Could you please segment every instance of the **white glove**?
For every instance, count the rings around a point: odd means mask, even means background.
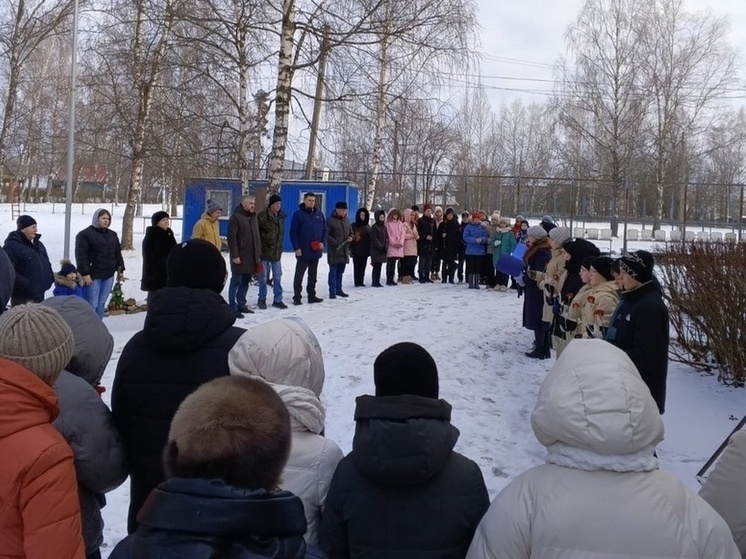
[[[494,247],[499,247],[501,244],[501,240],[495,240],[493,244]]]

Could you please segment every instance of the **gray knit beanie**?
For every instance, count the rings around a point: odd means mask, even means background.
[[[38,304],[26,304],[14,307],[4,314],[0,323],[0,357],[18,364],[30,371],[50,386],[54,384],[62,370],[68,365],[72,356],[74,341],[73,334],[68,325],[58,312],[49,307]]]
[[[556,227],[549,231],[548,235],[557,245],[562,246],[565,242],[571,238],[571,230],[567,227]]]
[[[538,239],[542,239],[547,237],[547,232],[539,225],[528,227],[527,234],[528,237],[533,237]]]

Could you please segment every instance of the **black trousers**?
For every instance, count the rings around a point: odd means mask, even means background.
[[[495,273],[496,281],[496,285],[504,286],[508,286],[509,275],[503,272],[496,270]]]
[[[459,282],[463,281],[464,277],[464,267],[466,259],[465,254],[460,252],[458,256],[458,271],[457,269],[458,278]]]
[[[316,287],[318,264],[318,259],[310,260],[302,260],[297,258],[296,263],[293,287],[294,287],[294,300],[301,300],[302,286],[304,276],[307,270],[308,272],[308,276],[307,281],[306,292],[309,297],[316,297]]]
[[[423,246],[423,251],[419,255],[418,277],[421,282],[426,282],[424,281],[429,280],[429,276],[432,270],[433,264],[433,253],[429,249],[429,247],[425,248]]]
[[[379,263],[373,263],[372,268],[372,285],[375,286],[380,285],[380,280],[382,267],[382,263],[378,262]]]
[[[454,260],[443,259],[443,266],[442,281],[444,282],[447,280],[453,284],[454,276],[458,268],[458,263]]]
[[[394,275],[398,264],[400,264],[401,258],[399,257],[387,257],[386,275],[387,283],[391,283],[394,282]]]
[[[415,267],[417,262],[417,256],[405,256],[402,261],[401,270],[401,276],[408,276],[414,278],[415,271]]]
[[[352,256],[353,266],[354,286],[363,286],[364,284],[365,269],[367,264],[368,256]]]

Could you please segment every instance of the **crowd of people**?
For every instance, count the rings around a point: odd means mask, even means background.
[[[351,254],[356,287],[364,285],[368,258],[379,280],[385,262],[388,283],[454,281],[461,257],[469,289],[492,284],[506,292],[511,278],[500,264],[525,245],[515,289],[524,296],[523,325],[534,332],[533,358],[544,359],[554,349],[558,357],[543,382],[530,420],[535,436],[546,449],[546,463],[514,478],[490,503],[481,470],[472,459],[454,450],[460,431],[451,422],[451,405],[440,396],[438,364],[424,347],[410,342],[397,343],[378,354],[371,367],[376,393],[357,397],[352,451],[346,455],[325,435],[326,415],[321,399],[326,373],[321,345],[307,324],[299,318],[281,318],[244,328],[235,325],[246,304],[245,279],[270,271],[258,296],[265,304],[271,279],[275,306],[282,301],[280,260],[284,217],[278,195],[257,215],[253,197],[245,197],[229,219],[230,301],[222,298],[229,270],[217,244],[201,237],[175,244],[165,212],[154,214],[144,242],[149,247],[142,285],[150,293],[143,329],[132,336],[118,357],[109,410],[100,397],[100,380],[113,352],[113,339],[98,316],[103,290],[123,268],[117,235],[109,235],[110,215],[97,211],[92,226],[77,235],[78,285],[89,288],[85,296],[67,292],[40,302],[16,299],[0,321],[0,556],[34,559],[98,559],[103,538],[102,509],[106,494],[129,478],[128,536],[111,551],[112,559],[229,558],[400,558],[485,559],[498,557],[659,558],[746,559],[746,437],[737,432],[699,495],[659,468],[655,447],[663,440],[668,319],[650,253],[636,250],[615,260],[548,220],[533,228],[522,220],[515,233],[506,218],[494,214],[487,225],[479,211],[458,221],[449,209],[438,224],[439,207],[375,213],[372,226],[367,210],[358,210],[351,225],[344,201],[325,219],[308,193],[292,217],[290,233],[296,257],[293,303],[301,302],[303,279],[309,304],[316,302],[317,263],[327,249],[329,297],[345,297],[340,280]],[[15,294],[17,269],[0,273],[0,293]],[[18,232],[34,246],[40,245],[34,224],[21,220]],[[37,267],[46,283],[52,268]]]

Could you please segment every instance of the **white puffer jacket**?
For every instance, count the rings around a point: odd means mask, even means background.
[[[547,464],[527,471],[514,480],[496,497],[480,523],[466,559],[655,559],[741,559],[727,525],[704,501],[670,474],[659,471],[653,454],[655,445],[663,439],[663,424],[654,401],[631,361],[623,352],[602,340],[575,340],[570,343],[544,381],[531,420],[534,433],[548,451]]]
[[[228,361],[231,374],[260,378],[271,384],[286,405],[291,416],[292,440],[289,458],[282,475],[281,488],[289,491],[300,497],[304,505],[307,523],[306,542],[313,545],[318,545],[318,533],[329,487],[336,467],[343,455],[337,444],[321,435],[324,429],[325,411],[319,399],[323,386],[325,376],[323,360],[319,343],[305,322],[296,318],[288,318],[264,323],[249,329],[241,336],[229,353]]]
[[[698,494],[709,503],[727,522],[742,556],[746,559],[746,430],[743,429],[733,434],[728,445],[716,464],[707,481]]]

